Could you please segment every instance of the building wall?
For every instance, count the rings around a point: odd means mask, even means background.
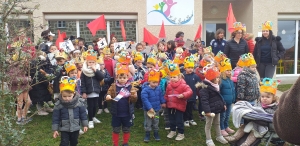
[[[34,11],[33,16],[36,24],[46,24],[44,17],[44,13],[100,13],[98,14],[107,13],[123,14],[130,13],[136,13],[138,16],[138,39],[141,40],[143,39],[143,28],[146,27],[149,31],[155,35],[158,35],[161,26],[147,26],[146,18],[146,0],[124,0],[120,1],[116,0],[96,0],[98,1],[92,0],[87,0],[83,1],[75,0],[63,0],[65,1],[57,0],[53,0],[50,2],[47,0],[39,0],[40,6],[38,10]],[[177,31],[181,31],[185,32],[185,38],[194,38],[198,27],[201,22],[202,24],[202,0],[195,0],[195,9],[194,13],[195,13],[194,25],[170,26],[165,26],[166,33],[168,39],[174,39]],[[35,36],[40,36],[41,30],[36,31]]]

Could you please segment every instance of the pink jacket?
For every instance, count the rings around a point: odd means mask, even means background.
[[[237,83],[237,79],[239,74],[243,69],[243,68],[237,66],[237,67],[234,68],[233,71],[234,72],[232,78],[231,76],[231,80],[235,83]]]

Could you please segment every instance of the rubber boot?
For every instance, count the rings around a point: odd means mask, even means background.
[[[247,137],[246,141],[245,142],[240,145],[242,146],[250,146],[256,139],[255,135],[254,137],[254,133],[252,130],[251,132]]]
[[[160,141],[161,140],[159,135],[158,131],[154,131],[154,137],[156,141]]]
[[[245,133],[244,131],[245,125],[242,125],[237,131],[234,135],[230,136],[224,137],[228,142],[234,142],[240,139]]]
[[[150,140],[150,131],[146,131],[144,139],[144,142],[148,143]]]

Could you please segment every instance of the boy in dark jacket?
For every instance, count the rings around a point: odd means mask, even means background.
[[[143,65],[144,60],[143,55],[143,54],[139,52],[136,52],[135,56],[134,54],[134,65],[136,72],[135,70],[134,81],[140,81],[144,79],[144,76],[147,70],[147,67]],[[138,97],[137,102],[135,106],[138,110],[139,109],[143,107],[141,97],[141,87],[140,84],[137,88],[140,90],[137,93]]]
[[[190,57],[186,57],[184,63],[185,73],[182,75],[184,75],[184,79],[189,87],[193,90],[191,91],[196,91],[196,86],[195,88],[196,83],[201,81],[199,77],[192,71],[194,71],[194,67],[195,61],[193,56],[188,56]],[[197,125],[197,124],[193,119],[193,115],[192,113],[194,104],[196,103],[196,92],[193,92],[193,94],[190,99],[188,99],[185,112],[184,113],[184,122],[185,120],[184,126],[189,127],[191,123],[191,125]]]
[[[133,103],[136,102],[137,98],[137,89],[133,87],[132,86],[129,80],[129,69],[127,65],[125,64],[121,64],[121,63],[117,65],[117,72],[116,83],[112,84],[108,90],[106,97],[106,101],[108,101],[112,100],[111,105],[112,122],[111,123],[113,129],[112,138],[113,144],[114,146],[118,146],[119,142],[119,134],[121,130],[121,126],[122,126],[123,136],[123,146],[127,146],[130,136],[130,128],[133,124],[133,121],[132,116],[134,111],[134,107]]]
[[[57,101],[59,93],[60,93],[59,86],[60,79],[62,76],[66,76],[67,75],[65,71],[64,65],[66,61],[66,58],[63,53],[59,52],[58,51],[55,55],[56,63],[55,67],[54,65],[53,68],[55,70],[53,70],[55,77],[53,80],[53,88],[54,100]]]
[[[55,105],[52,118],[52,123],[53,137],[55,138],[59,135],[58,131],[62,132],[61,133],[61,141],[60,145],[63,146],[68,146],[69,144],[72,146],[76,146],[78,142],[78,138],[79,134],[80,126],[82,124],[84,128],[84,132],[86,132],[88,128],[87,129],[88,122],[86,114],[86,108],[85,108],[83,100],[81,99],[79,94],[75,92],[76,82],[76,80],[72,78],[67,77],[63,77],[61,81],[60,88],[61,93],[60,93],[58,97],[59,99],[55,104]]]
[[[158,128],[159,122],[159,111],[161,107],[166,108],[164,96],[159,86],[160,75],[159,71],[150,70],[149,73],[148,82],[144,83],[142,87],[142,94],[141,92],[144,112],[144,126],[146,133],[144,140],[144,142],[149,142],[150,138],[150,132],[153,125],[154,131],[154,137],[156,141],[160,141],[160,137],[158,133],[159,127]]]

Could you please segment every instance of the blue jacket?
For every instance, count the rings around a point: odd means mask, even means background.
[[[111,103],[111,114],[118,117],[122,117],[131,116],[134,112],[134,104],[129,101],[130,98],[129,97],[127,98],[123,98],[118,101],[119,102],[113,101]],[[115,86],[115,93],[116,91],[115,95],[117,96],[121,90],[123,88],[116,85],[117,84],[112,84],[111,87]],[[132,87],[130,84],[129,86],[125,87],[128,91],[130,91]]]
[[[104,80],[103,78],[104,82],[104,84],[102,87],[100,84],[100,91],[107,91],[111,83],[111,77],[107,70],[105,69],[104,68],[104,72],[102,72],[104,76]]]
[[[152,107],[154,110],[155,111],[159,111],[161,107],[160,105],[166,102],[163,95],[160,87],[159,86],[155,88],[154,89],[150,87],[148,82],[145,82],[142,87],[142,90],[141,95],[143,104],[143,108],[145,111],[149,111]]]
[[[200,76],[198,76],[193,72],[190,74],[186,74],[184,71],[184,79],[187,85],[190,85],[188,86],[192,89],[193,93],[193,96],[192,94],[191,98],[188,99],[188,102],[196,101],[196,83],[200,82],[202,80],[198,77]]]
[[[161,78],[159,86],[161,88],[163,96],[165,94],[168,80],[167,78]]]
[[[225,79],[223,79],[221,80],[220,89],[220,94],[221,94],[223,98],[226,103],[227,104],[231,104],[235,101],[236,97],[236,93],[235,88],[233,81],[229,78]]]
[[[212,46],[212,50],[215,55],[220,51],[224,52],[226,41],[227,40],[221,39],[213,39],[210,43],[211,48]]]

